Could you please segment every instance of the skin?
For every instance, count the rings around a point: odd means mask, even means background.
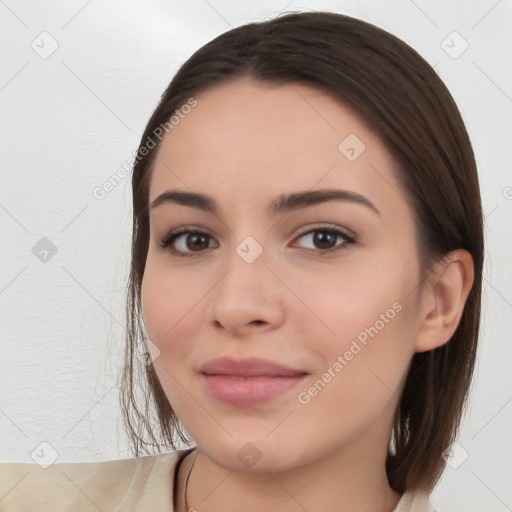
[[[150,185],[150,203],[161,193],[172,188],[211,195],[221,207],[217,215],[170,202],[153,209],[150,215],[150,241],[142,289],[142,308],[149,338],[161,350],[153,365],[175,413],[199,447],[187,490],[188,506],[202,511],[304,511],[392,511],[401,497],[389,487],[384,466],[394,414],[412,355],[445,344],[456,329],[473,279],[471,256],[465,251],[455,251],[421,283],[413,212],[396,174],[396,166],[382,141],[361,118],[343,103],[315,89],[297,84],[274,86],[245,78],[207,89],[196,97],[198,104],[163,139],[156,158]],[[226,354],[264,357],[309,373],[306,383],[258,406],[238,407],[221,403],[206,393],[196,369],[207,360]],[[267,213],[267,205],[282,193],[321,189],[344,189],[365,196],[380,212],[350,201],[332,201],[280,214]],[[297,397],[323,375],[364,329],[374,325],[395,303],[402,307],[378,332],[308,404],[300,403]],[[193,237],[182,236],[173,246],[193,256],[180,258],[158,244],[173,229],[191,225],[207,235],[205,248],[195,252]],[[332,245],[342,249],[322,255],[310,232],[314,228],[321,232],[335,227],[356,234],[355,244],[333,235]],[[349,134],[355,134],[367,147],[352,163],[337,148]],[[248,264],[235,249],[249,235],[264,249],[254,262]],[[249,442],[256,446],[262,458],[249,469],[236,455]],[[186,510],[181,495],[191,460],[189,456],[179,468],[177,510]]]

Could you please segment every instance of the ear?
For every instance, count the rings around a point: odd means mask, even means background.
[[[422,352],[434,349],[447,343],[454,333],[460,321],[466,301],[474,281],[474,268],[473,259],[468,251],[460,249],[449,253],[441,261],[437,263],[433,271],[422,285],[422,299],[417,337],[415,344],[415,352]]]

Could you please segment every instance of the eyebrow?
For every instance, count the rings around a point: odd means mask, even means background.
[[[332,201],[342,201],[362,205],[370,209],[380,216],[380,212],[372,202],[364,196],[352,191],[337,189],[325,189],[323,190],[316,190],[302,191],[279,195],[274,201],[269,204],[268,211],[274,214],[282,213],[306,208],[315,205]],[[156,197],[150,205],[150,210],[153,210],[162,204],[173,203],[197,209],[217,215],[219,212],[219,207],[216,201],[212,197],[202,193],[191,192],[174,189],[165,191]]]

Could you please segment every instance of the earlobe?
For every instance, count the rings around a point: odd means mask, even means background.
[[[466,301],[474,281],[474,267],[472,257],[468,251],[460,249],[449,253],[439,262],[434,270],[428,277],[423,286],[423,299],[420,313],[421,317],[415,347],[415,352],[422,352],[434,349],[448,342],[456,330],[463,312]]]

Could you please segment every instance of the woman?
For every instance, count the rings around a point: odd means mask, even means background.
[[[19,463],[2,467],[14,487],[0,505],[6,511],[14,503],[54,504],[52,510],[118,510],[235,511],[299,510],[432,511],[428,497],[444,469],[447,450],[455,439],[472,375],[478,335],[483,254],[482,216],[476,167],[469,138],[452,97],[430,66],[403,41],[367,23],[332,12],[292,13],[233,29],[202,47],[179,69],[150,119],[140,144],[132,179],[134,215],[128,311],[128,333],[122,402],[135,455],[177,448],[176,441],[193,442],[188,449],[120,461],[54,465],[44,470]],[[134,383],[140,371],[149,385],[142,395]]]

